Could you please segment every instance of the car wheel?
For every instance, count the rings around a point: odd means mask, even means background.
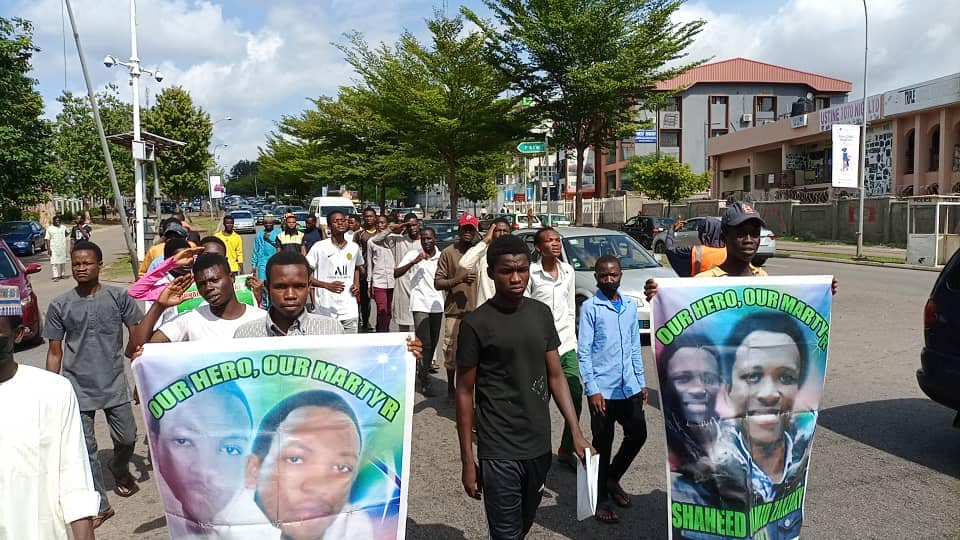
[[[657,253],[662,254],[665,252],[664,243],[662,242],[657,242],[653,247],[654,253]]]
[[[764,265],[767,261],[769,257],[767,256],[755,256],[752,261],[752,264],[759,267]]]
[[[29,248],[28,251],[28,255],[31,256],[35,255],[36,253],[36,247],[34,243],[31,243]]]

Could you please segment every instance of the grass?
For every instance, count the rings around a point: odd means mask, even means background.
[[[101,279],[105,281],[124,282],[133,282],[134,280],[131,269],[129,256],[123,255],[118,259],[103,268],[100,275]]]
[[[836,253],[809,251],[792,251],[789,253],[793,254],[818,257],[845,260],[858,260],[852,255]],[[868,256],[861,259],[870,262],[890,264],[905,264],[905,259],[901,258],[886,257],[880,256]]]
[[[809,237],[800,237],[785,235],[777,235],[777,240],[782,241],[803,243],[823,245],[855,245],[855,242],[848,242],[840,240],[833,240],[813,239]],[[868,242],[864,242],[863,246],[870,247],[878,247],[883,248],[885,247],[896,248],[898,247],[880,243]]]
[[[220,223],[219,219],[210,217],[209,214],[202,215],[198,215],[191,216],[191,220],[190,224],[193,230],[201,231],[200,230],[206,231],[204,235],[202,232],[201,237],[216,232]]]

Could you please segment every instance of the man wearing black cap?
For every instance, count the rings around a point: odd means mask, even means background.
[[[766,271],[751,264],[760,243],[761,228],[765,225],[759,214],[750,203],[737,201],[728,207],[721,220],[721,234],[725,242],[727,253],[726,260],[719,265],[697,274],[693,277],[716,277],[729,276],[738,277],[767,276]]]

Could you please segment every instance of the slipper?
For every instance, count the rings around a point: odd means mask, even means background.
[[[608,486],[608,492],[610,497],[616,505],[622,508],[628,508],[632,506],[632,501],[629,496],[619,485],[611,487]]]
[[[563,455],[558,453],[557,458],[558,463],[566,466],[573,472],[577,472],[577,466],[578,460],[574,454],[569,454]]]
[[[115,510],[111,507],[107,507],[104,511],[100,512],[93,520],[93,528],[96,529],[101,525],[107,520],[115,515]]]
[[[614,524],[619,523],[620,517],[607,505],[603,505],[598,508],[594,516],[596,520],[606,524]]]
[[[135,480],[129,472],[118,475],[114,474],[115,484],[115,493],[122,497],[130,497],[140,489],[136,484]]]

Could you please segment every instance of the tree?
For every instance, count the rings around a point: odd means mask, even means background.
[[[244,159],[239,161],[232,166],[228,175],[229,180],[233,181],[245,177],[254,177],[258,175],[259,171],[259,164],[257,160],[252,161]]]
[[[488,62],[483,33],[465,32],[463,17],[449,18],[438,12],[426,23],[432,35],[432,45],[424,46],[411,32],[404,32],[395,47],[384,45],[372,50],[358,33],[350,36],[350,43],[341,47],[347,60],[361,77],[363,83],[355,89],[395,132],[408,157],[422,159],[424,165],[436,164],[449,189],[451,209],[457,208],[461,190],[461,175],[473,159],[497,151],[506,151],[511,144],[527,132],[528,122],[515,111],[519,98],[504,98],[510,82],[503,73]]]
[[[56,99],[61,105],[61,111],[57,116],[53,126],[52,148],[56,157],[55,165],[57,170],[54,187],[59,194],[80,198],[83,202],[84,209],[89,209],[90,200],[97,197],[112,198],[112,191],[106,166],[88,98],[66,91]],[[132,124],[132,106],[120,100],[117,86],[110,85],[96,96],[105,132],[111,134],[130,131]],[[115,163],[119,164],[116,170],[119,185],[122,192],[133,193],[133,160],[131,150],[113,145],[111,152]]]
[[[180,87],[165,88],[157,97],[152,109],[144,111],[142,122],[142,128],[154,134],[186,143],[184,147],[157,153],[157,165],[161,178],[161,189],[170,198],[177,200],[190,196],[205,193],[207,189],[207,173],[210,156],[208,149],[212,135],[212,124],[208,113],[199,107],[195,107],[189,93]]]
[[[42,199],[49,189],[54,175],[48,150],[51,129],[48,121],[43,119],[43,100],[34,87],[37,81],[30,77],[32,55],[40,50],[34,46],[32,39],[32,24],[28,21],[17,18],[10,19],[0,18],[0,98],[0,208],[4,213],[37,202]]]
[[[670,20],[684,0],[483,0],[496,18],[496,22],[484,21],[467,8],[461,8],[463,13],[484,30],[492,61],[512,83],[512,88],[533,101],[528,114],[553,122],[552,139],[557,144],[577,151],[575,216],[577,225],[582,224],[582,197],[583,157],[587,148],[601,149],[611,141],[626,138],[636,129],[635,107],[654,109],[666,97],[655,90],[656,83],[676,76],[701,62],[677,63],[704,23],[700,20],[678,25]]]
[[[651,197],[668,201],[668,211],[672,204],[699,192],[707,190],[710,184],[710,172],[706,171],[701,174],[694,173],[689,164],[681,163],[671,156],[633,156],[625,169],[633,181],[634,187]]]

